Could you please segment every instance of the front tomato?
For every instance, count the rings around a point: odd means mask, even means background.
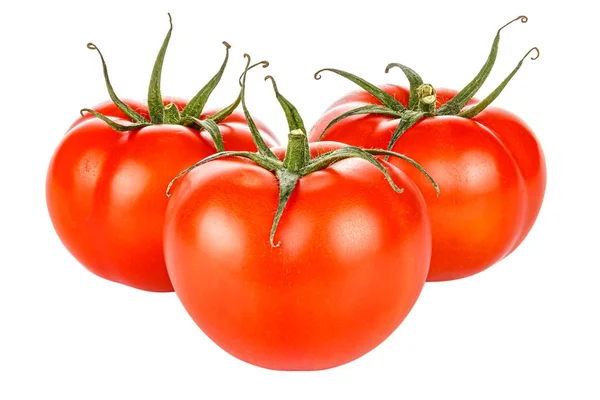
[[[204,163],[181,177],[175,186],[167,209],[164,236],[166,262],[176,293],[195,322],[215,343],[234,356],[251,364],[278,370],[316,370],[334,367],[358,358],[378,345],[396,329],[411,309],[424,285],[430,259],[431,239],[424,201],[413,182],[400,170],[360,149],[330,142],[308,145],[303,125],[294,108],[277,92],[289,118],[291,131],[287,151],[259,146],[259,153],[232,152],[228,155],[251,158],[228,157]]]
[[[149,107],[134,101],[121,101],[113,93],[102,57],[107,86],[114,103],[104,103],[90,110],[73,124],[53,155],[47,172],[46,195],[48,210],[57,234],[67,249],[88,269],[101,277],[140,289],[161,292],[173,290],[165,265],[162,244],[162,231],[167,200],[163,193],[172,177],[189,165],[220,150],[256,150],[253,140],[241,114],[232,112],[238,102],[219,113],[211,112],[200,114],[208,97],[220,79],[227,61],[227,57],[218,73],[189,103],[181,100],[163,101],[160,92],[160,70],[171,30],[157,59],[150,88]],[[261,132],[272,146],[277,142],[269,131],[260,124]],[[98,50],[93,44],[88,44],[89,49]]]

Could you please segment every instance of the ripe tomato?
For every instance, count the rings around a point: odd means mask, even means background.
[[[206,132],[178,125],[155,125],[128,132],[117,132],[96,117],[77,123],[70,129],[52,157],[47,175],[46,193],[48,209],[56,231],[64,245],[87,269],[104,278],[148,291],[173,291],[166,269],[162,248],[163,220],[167,202],[164,192],[169,181],[179,172],[200,159],[215,153],[215,144]],[[246,125],[239,122],[239,112],[220,123],[226,150],[256,150]],[[265,133],[265,139],[273,145],[277,142]],[[116,115],[115,122],[126,123]]]
[[[308,145],[302,122],[293,107],[277,93],[287,113],[291,133],[287,152],[282,148],[271,150],[259,144],[259,153],[226,152],[203,161],[201,165],[183,175],[176,185],[167,209],[164,236],[166,262],[176,293],[195,322],[215,343],[234,356],[251,364],[278,370],[316,370],[337,366],[357,358],[374,348],[396,329],[412,308],[424,284],[430,259],[431,241],[424,200],[413,182],[401,171],[383,160],[376,168],[377,160],[360,149],[329,142]],[[382,171],[405,191],[400,194],[395,192],[383,178]],[[246,156],[254,161],[238,157],[215,158],[229,155]]]
[[[173,290],[166,269],[162,247],[162,232],[167,199],[164,194],[167,184],[180,170],[217,151],[211,135],[194,127],[178,125],[184,120],[167,122],[168,112],[175,111],[167,104],[175,104],[183,116],[188,102],[178,99],[163,101],[158,90],[159,111],[163,111],[164,123],[151,124],[151,113],[147,106],[135,101],[121,102],[112,91],[102,58],[108,89],[115,103],[104,103],[94,108],[95,115],[89,113],[77,120],[70,128],[52,157],[47,174],[46,193],[48,210],[57,234],[65,246],[87,269],[104,278],[140,289],[161,292]],[[237,112],[225,117],[225,113],[213,122],[219,122],[225,150],[256,150],[243,116]],[[220,71],[200,94],[204,102],[219,80],[226,63],[227,57]],[[197,98],[189,103],[198,112],[191,115],[206,121],[211,112],[200,115],[202,105]],[[264,126],[260,125],[266,141],[274,146],[278,142]],[[121,132],[108,125],[106,119],[120,130],[128,129],[137,123],[139,128]],[[154,77],[150,87],[159,90],[160,81]],[[163,60],[159,57],[156,62],[159,68]]]
[[[308,135],[311,141],[324,140],[337,141],[365,148],[385,148],[402,153],[419,162],[432,176],[439,185],[442,194],[438,197],[426,180],[402,159],[392,158],[388,161],[401,168],[417,185],[425,197],[431,222],[433,241],[432,258],[428,281],[440,281],[461,278],[480,272],[507,256],[522,242],[532,227],[540,210],[545,190],[546,172],[543,152],[533,132],[521,119],[507,111],[494,107],[485,108],[500,92],[520,67],[523,59],[514,71],[492,95],[481,102],[471,98],[491,70],[497,49],[498,34],[490,57],[478,77],[461,92],[445,89],[434,90],[430,85],[423,85],[420,77],[404,65],[390,64],[402,68],[411,82],[411,90],[390,84],[376,87],[353,75],[337,70],[331,70],[350,79],[366,89],[343,97],[327,109]],[[364,112],[355,113],[351,111],[362,107]],[[328,127],[338,117],[338,122]]]

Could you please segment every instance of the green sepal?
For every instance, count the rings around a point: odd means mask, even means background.
[[[97,51],[101,59],[103,71],[105,82],[110,98],[120,111],[124,113],[128,117],[135,123],[147,122],[147,120],[129,106],[119,99],[114,90],[110,81],[106,64],[103,55],[99,49],[96,45],[92,43],[88,43],[87,46],[88,49]]]
[[[241,101],[241,95],[239,95],[233,103],[221,110],[216,113],[208,118],[218,123],[222,122],[224,120],[228,117],[236,110],[239,105]]]
[[[389,109],[388,107],[376,104],[369,104],[369,105],[358,107],[354,109],[348,111],[333,119],[324,129],[321,133],[318,139],[319,142],[328,130],[334,125],[342,120],[352,116],[358,115],[371,114],[377,114],[389,116],[395,118],[400,118],[403,113],[395,111]]]
[[[409,82],[410,95],[409,100],[408,108],[411,110],[416,110],[418,106],[419,102],[419,98],[417,90],[423,83],[423,81],[419,74],[410,68],[402,64],[398,63],[391,63],[386,66],[385,73],[388,73],[390,69],[395,67],[400,68],[405,75]]]
[[[170,39],[173,27],[171,15],[168,13],[170,27],[161,47],[158,54],[152,71],[150,83],[148,91],[148,109],[151,121],[154,124],[164,124],[164,119],[165,108],[164,106],[161,91],[161,79],[162,69],[166,52]]]
[[[194,124],[201,128],[198,130],[204,129],[210,134],[215,146],[217,152],[224,152],[224,143],[222,135],[218,126],[216,122],[209,118],[202,120],[198,118],[189,116],[181,119],[181,123],[186,126]]]
[[[482,86],[489,75],[496,60],[501,31],[506,27],[516,21],[520,20],[522,23],[526,23],[529,19],[525,16],[519,16],[503,26],[498,30],[492,45],[490,53],[485,63],[475,78],[450,100],[439,108],[436,113],[439,115],[457,115],[463,108],[473,97]]]
[[[120,124],[107,117],[100,113],[91,109],[85,108],[80,111],[80,113],[83,117],[85,111],[92,114],[107,124],[112,128],[117,131],[122,132],[130,131],[153,125],[149,122],[140,122],[124,125],[125,124]]]
[[[406,109],[405,107],[392,96],[383,90],[361,78],[353,74],[341,70],[329,68],[325,68],[318,71],[314,74],[314,78],[317,80],[321,79],[321,73],[324,71],[328,71],[333,72],[351,81],[368,92],[380,101],[385,106],[394,111],[402,111]]]
[[[195,95],[181,112],[181,117],[199,117],[203,110],[211,94],[219,83],[221,79],[227,64],[229,56],[229,50],[231,46],[227,42],[223,42],[226,48],[226,56],[220,68],[213,78]]]
[[[323,169],[335,163],[348,158],[360,158],[372,164],[383,173],[386,179],[395,192],[402,193],[403,189],[399,188],[394,182],[389,173],[377,159],[367,151],[358,147],[352,146],[349,146],[328,152],[312,159],[310,163],[299,172],[301,176],[307,175]]]
[[[279,185],[279,194],[278,205],[270,233],[270,243],[273,248],[276,248],[280,246],[281,242],[274,243],[274,239],[277,229],[280,220],[287,203],[293,192],[301,176],[286,169],[282,169],[275,172]]]
[[[178,124],[181,118],[180,119],[180,114],[179,110],[176,105],[177,104],[171,103],[164,107],[164,119],[163,123],[166,124]]]
[[[246,106],[245,97],[246,77],[248,71],[258,65],[262,65],[264,68],[268,66],[268,62],[264,61],[251,65],[251,59],[248,54],[244,54],[244,57],[248,60],[244,71],[240,79],[241,87],[241,101],[244,114],[254,142],[260,155],[274,159],[277,158],[266,144],[259,131]]]
[[[250,57],[246,53],[247,63],[244,72],[240,78],[241,90],[240,94],[242,106],[258,152],[223,152],[207,157],[178,174],[168,185],[166,193],[170,196],[171,189],[175,181],[191,170],[205,163],[224,157],[243,157],[251,160],[263,168],[274,173],[278,181],[279,187],[278,203],[270,233],[269,239],[272,247],[280,246],[280,242],[275,243],[275,236],[281,218],[289,200],[295,188],[302,177],[323,169],[341,160],[354,157],[363,159],[371,164],[381,171],[393,190],[401,194],[404,190],[398,187],[387,170],[375,155],[398,155],[397,153],[380,150],[365,150],[352,146],[344,147],[321,155],[311,159],[307,135],[301,118],[295,107],[284,97],[279,92],[277,86],[272,77],[265,78],[272,80],[274,90],[291,128],[287,152],[283,162],[277,158],[267,146],[260,135],[246,106],[245,97],[246,78],[248,70],[260,64],[250,65]],[[399,155],[420,170],[424,171],[417,163],[405,156]],[[396,111],[394,115],[405,114]],[[429,175],[425,173],[427,178],[431,180]],[[406,114],[411,112],[405,110]]]
[[[439,197],[440,193],[440,189],[436,182],[422,166],[412,159],[407,156],[400,153],[395,152],[387,150],[371,149],[366,149],[365,151],[370,154],[375,155],[386,155],[386,161],[388,157],[391,156],[403,159],[409,163],[422,173],[430,182],[434,188],[438,197]]]
[[[398,125],[392,135],[390,142],[388,146],[388,150],[391,151],[391,150],[395,144],[406,131],[421,119],[428,115],[428,114],[418,111],[406,111],[403,115],[399,121]],[[388,158],[386,156],[386,161]]]
[[[239,157],[246,158],[253,161],[265,169],[274,172],[282,168],[283,164],[280,160],[276,159],[275,160],[261,156],[260,154],[244,151],[224,151],[222,152],[216,153],[201,160],[182,171],[170,181],[166,189],[166,196],[171,198],[171,189],[175,182],[190,171],[202,165],[215,160],[226,157]]]
[[[524,61],[527,57],[532,51],[536,51],[537,53],[535,57],[531,57],[532,60],[536,60],[540,54],[538,47],[534,47],[528,51],[528,52],[519,62],[513,70],[503,81],[496,89],[480,102],[474,106],[465,111],[458,114],[458,116],[466,118],[472,118],[476,116],[488,107],[500,94],[521,67]]]
[[[287,120],[288,124],[289,131],[300,130],[306,134],[306,130],[302,119],[300,115],[295,106],[288,101],[279,91],[275,79],[269,75],[264,78],[266,80],[271,80],[274,91],[275,91],[276,97],[280,104],[283,110]]]

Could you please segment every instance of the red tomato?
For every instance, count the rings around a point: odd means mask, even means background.
[[[377,169],[364,160],[348,159],[302,178],[291,197],[279,224],[277,239],[282,245],[273,249],[268,240],[280,189],[274,174],[249,161],[236,158],[225,158],[207,163],[185,175],[177,185],[167,210],[164,237],[165,254],[169,273],[178,296],[196,323],[212,340],[229,353],[251,364],[278,370],[313,370],[333,367],[351,361],[374,348],[396,329],[415,303],[425,281],[430,257],[430,233],[423,200],[416,187],[401,171],[383,162],[395,182],[406,190],[401,195],[393,191]],[[343,146],[335,143],[311,144],[312,156]],[[274,151],[280,156],[285,152],[281,148]]]
[[[279,94],[273,81],[277,96],[286,114],[290,128],[288,148],[267,149],[257,132],[252,132],[260,152],[238,157],[228,157],[223,153],[196,165],[177,182],[166,212],[164,242],[167,267],[176,293],[195,322],[217,344],[232,355],[251,364],[276,370],[316,370],[334,367],[358,358],[378,345],[396,329],[414,305],[425,283],[431,252],[431,235],[424,201],[415,184],[401,171],[385,161],[380,163],[365,151],[338,143],[326,142],[309,145],[302,120],[293,106]],[[392,188],[390,181],[405,189]]]
[[[387,148],[392,143],[391,150],[401,153],[418,162],[438,183],[441,193],[439,198],[427,180],[403,159],[390,158],[389,162],[401,168],[417,185],[425,197],[433,235],[432,258],[428,281],[442,281],[466,277],[484,270],[510,254],[524,239],[532,227],[540,210],[545,191],[546,171],[543,152],[533,132],[522,120],[505,110],[489,107],[471,119],[455,115],[480,103],[475,99],[467,100],[477,89],[473,82],[479,85],[484,81],[495,59],[496,46],[478,77],[460,94],[465,98],[453,115],[442,115],[443,106],[456,96],[458,92],[446,89],[437,89],[436,107],[430,106],[429,110],[419,109],[418,102],[409,108],[410,90],[396,85],[384,85],[379,87],[383,94],[362,79],[338,70],[332,70],[369,89],[351,93],[341,98],[328,108],[309,133],[310,141],[324,140],[337,141],[364,148]],[[395,108],[427,112],[393,143],[392,136],[399,124],[398,116],[392,116]],[[356,108],[376,104],[384,107],[384,100],[391,114],[376,114],[356,115],[343,119],[326,129],[333,120]],[[522,64],[522,59],[511,75],[486,100],[486,105],[495,98]],[[416,86],[427,87],[414,71],[401,66]],[[419,91],[413,89],[414,99]]]
[[[256,147],[243,115],[233,111],[238,102],[208,120],[215,112],[202,112],[208,98],[220,80],[228,60],[230,46],[225,41],[226,57],[217,74],[188,102],[179,98],[163,99],[160,91],[161,69],[171,34],[172,24],[155,61],[148,93],[148,106],[136,101],[121,101],[115,94],[111,85],[103,55],[94,44],[89,43],[88,48],[98,52],[101,59],[107,88],[112,102],[101,104],[77,120],[70,128],[52,157],[47,174],[46,193],[48,210],[56,231],[66,248],[87,268],[98,276],[143,290],[162,292],[173,290],[165,265],[162,244],[162,232],[167,201],[165,190],[173,177],[193,163],[215,153],[217,149],[255,151]],[[271,132],[259,123],[260,132],[271,146],[279,143]],[[209,131],[194,129],[187,126],[201,126]],[[254,65],[267,66],[266,61]]]
[[[545,191],[546,173],[544,157],[539,143],[530,128],[516,116],[502,109],[490,107],[471,120],[455,116],[438,116],[420,120],[401,136],[392,149],[414,159],[430,174],[440,187],[441,195],[437,196],[429,181],[402,159],[390,158],[389,162],[401,168],[417,185],[425,197],[431,222],[433,241],[432,259],[428,279],[434,281],[457,279],[475,274],[498,262],[514,250],[524,239],[532,227],[540,210]],[[365,148],[386,148],[399,121],[386,116],[372,115],[350,117],[335,124],[325,133],[323,140],[338,141]],[[327,110],[314,126],[309,134],[310,140],[316,141],[329,122],[350,109],[367,104],[380,104],[378,100],[366,92],[349,94]],[[387,84],[380,87],[407,106],[408,102],[408,89]],[[456,91],[437,89],[439,105],[444,104]],[[473,99],[470,104],[478,103]]]
[[[162,247],[162,232],[167,199],[164,194],[169,181],[183,169],[216,151],[209,133],[177,125],[155,125],[128,132],[118,132],[96,117],[85,116],[81,118],[70,128],[51,160],[47,176],[46,192],[48,209],[56,231],[67,249],[88,269],[101,277],[141,289],[152,291],[173,291],[166,269]],[[241,114],[235,113],[219,124],[226,150],[256,151],[256,147]],[[131,122],[113,105],[104,104],[95,109],[121,123]],[[128,105],[147,116],[147,109],[140,103],[127,101]],[[272,146],[277,143],[265,128],[265,138]]]

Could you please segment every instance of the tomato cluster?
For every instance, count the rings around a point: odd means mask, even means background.
[[[267,76],[289,124],[288,146],[280,147],[276,136],[262,123],[253,119],[245,103],[247,72],[268,62],[251,63],[248,54],[238,99],[221,110],[203,110],[224,72],[230,51],[216,75],[189,101],[163,97],[160,90],[161,70],[171,34],[171,26],[157,57],[150,83],[147,104],[119,99],[112,88],[104,59],[95,44],[87,46],[99,53],[111,102],[82,110],[82,116],[69,129],[50,161],[46,189],[48,210],[57,233],[67,249],[89,270],[104,278],[146,291],[175,291],[190,316],[215,343],[238,358],[261,367],[283,370],[311,370],[335,367],[364,355],[388,337],[410,312],[426,282],[463,278],[484,270],[513,252],[531,230],[542,204],[546,176],[543,152],[532,130],[514,114],[489,106],[524,62],[483,101],[472,99],[495,63],[501,28],[496,35],[490,56],[478,75],[460,92],[426,85],[415,71],[401,64],[389,64],[402,70],[410,81],[409,89],[394,85],[376,86],[352,74],[336,69],[322,69],[344,76],[363,88],[334,102],[308,132],[297,109],[279,91],[273,77]]]

